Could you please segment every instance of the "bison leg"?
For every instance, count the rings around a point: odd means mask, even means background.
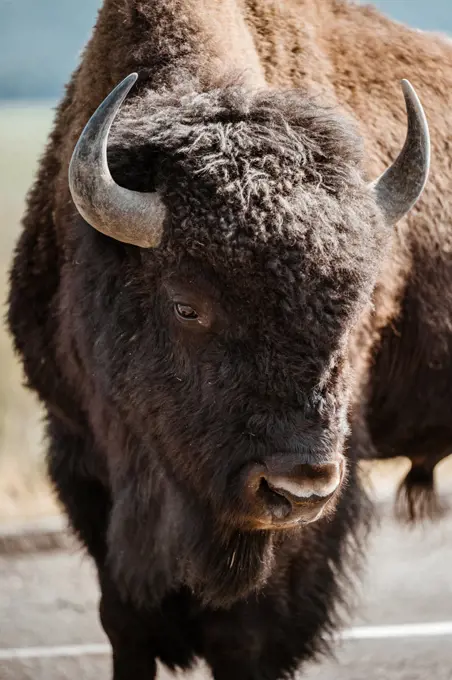
[[[121,600],[113,584],[107,578],[100,576],[102,594],[100,608],[100,617],[102,625],[111,643],[113,652],[113,680],[153,680],[156,676],[157,672],[155,656],[149,638],[146,634],[147,627],[146,621],[142,620],[138,612],[131,606]]]
[[[287,658],[282,659],[278,652],[277,646],[273,646],[270,640],[265,654],[256,654],[256,650],[252,648],[252,642],[249,638],[245,647],[234,641],[234,647],[230,647],[233,641],[229,636],[225,636],[224,643],[215,648],[210,647],[205,649],[203,655],[211,669],[214,680],[279,680],[283,677],[287,677],[287,673],[290,668],[291,664],[287,662]]]

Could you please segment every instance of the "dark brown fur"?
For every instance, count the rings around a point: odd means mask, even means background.
[[[48,411],[50,472],[73,526],[96,561],[102,591],[101,618],[113,645],[115,680],[154,677],[156,657],[173,667],[187,668],[197,655],[206,658],[217,680],[276,680],[322,649],[337,620],[348,565],[352,565],[366,505],[356,477],[356,457],[407,455],[413,459],[413,472],[407,481],[408,511],[413,517],[418,489],[434,488],[427,470],[451,450],[452,434],[449,419],[452,310],[448,309],[450,215],[443,188],[450,173],[450,134],[445,124],[451,96],[452,50],[445,42],[390,23],[374,11],[335,0],[158,1],[106,0],[81,64],[68,87],[29,204],[11,276],[10,325],[28,377]],[[90,114],[118,81],[135,69],[141,77],[112,131],[108,156],[115,180],[131,189],[161,191],[170,213],[162,246],[149,252],[118,243],[94,231],[77,215],[68,190],[67,169],[74,145]],[[243,530],[239,523],[245,510],[235,474],[240,466],[272,451],[288,450],[320,457],[333,446],[342,447],[348,437],[349,478],[333,515],[307,527],[283,533]],[[408,219],[390,231],[385,227],[365,184],[392,159],[404,140],[405,117],[397,80],[408,76],[419,91],[431,126],[435,164],[426,196]],[[166,288],[173,284],[199,287],[221,310],[215,336],[187,338],[169,319]],[[365,142],[364,157],[355,127],[337,112],[341,108],[356,121]],[[351,435],[347,432],[346,409],[350,411]]]

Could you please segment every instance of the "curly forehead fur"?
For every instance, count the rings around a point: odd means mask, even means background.
[[[120,142],[121,146],[148,147],[179,158],[184,157],[191,160],[191,172],[216,177],[219,187],[239,176],[249,184],[241,196],[245,203],[253,196],[257,199],[261,194],[257,180],[270,180],[276,169],[295,180],[294,169],[299,179],[314,185],[319,185],[336,194],[350,180],[352,170],[359,166],[362,154],[362,143],[349,120],[324,107],[302,91],[250,91],[243,86],[232,84],[226,87],[206,92],[198,92],[195,87],[186,85],[164,94],[148,91],[139,98],[135,97],[121,112],[112,139]],[[236,173],[232,171],[231,160],[236,162]]]
[[[348,299],[367,292],[366,283],[374,279],[387,234],[361,173],[361,143],[349,121],[332,110],[324,108],[301,91],[272,92],[266,91],[251,92],[239,85],[230,85],[211,92],[179,91],[163,94],[149,92],[125,106],[113,130],[110,142],[110,162],[113,173],[123,185],[140,190],[158,189],[163,191],[171,211],[171,223],[166,230],[164,255],[194,256],[218,270],[232,272],[249,286],[249,268],[254,270],[257,283],[267,286],[273,274],[278,280],[278,287],[300,283],[307,289],[317,290],[328,281],[338,290],[346,280]]]

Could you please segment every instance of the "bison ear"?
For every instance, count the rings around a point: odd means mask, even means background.
[[[395,161],[377,180],[370,185],[376,197],[376,201],[388,224],[394,224],[404,216],[415,204],[422,194],[428,177],[430,162],[430,139],[428,125],[423,108],[413,87],[407,80],[402,80],[402,86],[407,110],[408,128],[404,147]]]

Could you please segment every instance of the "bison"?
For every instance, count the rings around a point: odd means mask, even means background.
[[[55,125],[31,194],[11,273],[9,324],[31,388],[38,394],[46,410],[49,472],[71,525],[96,563],[101,591],[100,618],[112,645],[114,680],[155,678],[157,658],[169,667],[187,669],[198,657],[206,660],[216,680],[274,680],[288,676],[327,647],[351,588],[369,512],[356,470],[359,457],[409,455],[421,486],[408,479],[408,511],[429,483],[435,462],[451,451],[452,343],[450,206],[447,200],[451,140],[447,121],[452,91],[452,48],[445,41],[392,23],[370,8],[332,0],[105,0],[92,37],[57,112]],[[429,169],[429,135],[423,110],[411,84],[403,81],[408,131],[399,80],[410,77],[426,103],[436,161],[423,199],[405,220],[423,190]]]

